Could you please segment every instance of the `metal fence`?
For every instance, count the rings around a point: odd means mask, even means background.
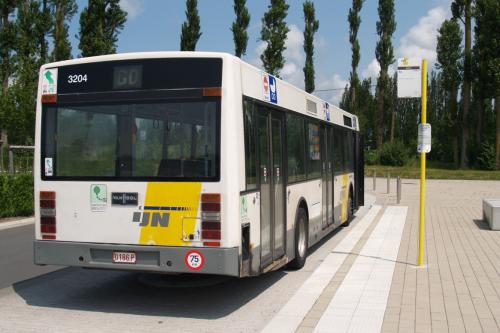
[[[21,173],[33,173],[33,168],[34,146],[24,146],[10,145],[0,149],[0,173],[8,173],[12,174]]]

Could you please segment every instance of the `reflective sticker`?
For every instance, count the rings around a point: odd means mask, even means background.
[[[53,159],[51,158],[45,158],[45,176],[53,176]]]
[[[199,251],[195,250],[191,250],[186,254],[185,259],[185,263],[187,267],[191,270],[197,271],[202,269],[205,263],[205,259],[203,254]]]
[[[107,204],[107,186],[104,184],[92,184],[90,188],[90,197],[91,195],[90,201],[91,211],[95,212],[104,211],[105,211]]]
[[[56,68],[52,68],[54,69],[48,69],[44,70],[42,77],[42,95],[46,95],[57,94],[58,69]]]

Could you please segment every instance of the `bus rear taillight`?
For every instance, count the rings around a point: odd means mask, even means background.
[[[40,224],[42,239],[47,240],[56,240],[56,196],[55,192],[51,191],[40,191]]]
[[[203,244],[206,246],[220,246],[221,232],[221,195],[218,193],[204,193],[201,197],[202,233]]]

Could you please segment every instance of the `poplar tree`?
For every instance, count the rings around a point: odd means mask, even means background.
[[[469,112],[471,103],[471,91],[472,73],[471,69],[472,53],[472,17],[473,15],[472,0],[454,0],[451,5],[452,14],[454,19],[459,19],[464,24],[465,36],[465,41],[463,57],[463,73],[462,96],[462,135],[460,155],[460,168],[467,168],[469,165],[468,150],[470,126]]]
[[[13,53],[16,43],[16,25],[12,19],[16,6],[17,0],[0,0],[0,78],[1,90],[3,91],[7,90],[9,77],[12,75],[14,64]]]
[[[233,32],[233,36],[235,47],[235,55],[241,58],[241,56],[246,54],[247,45],[248,41],[248,35],[247,30],[250,20],[250,15],[246,6],[246,0],[234,0],[233,8],[236,15],[236,18],[232,25],[231,31]]]
[[[41,9],[37,17],[38,23],[37,21],[37,26],[38,42],[40,46],[40,63],[44,64],[48,62],[48,44],[47,37],[52,29],[53,21],[49,6],[48,0],[41,0]]]
[[[69,36],[68,29],[69,31],[68,23],[73,17],[77,11],[77,5],[75,0],[51,0],[53,11],[53,15],[55,18],[55,22],[52,31],[52,36],[54,40],[54,47],[52,53],[52,60],[57,61],[66,60],[71,58],[71,44],[69,40]]]
[[[357,68],[359,64],[360,58],[360,49],[359,42],[357,37],[361,19],[359,14],[361,10],[364,0],[353,0],[351,9],[349,10],[348,19],[350,29],[349,34],[349,40],[351,45],[352,55],[351,63],[350,84],[349,92],[350,96],[349,105],[349,111],[356,114],[358,110],[357,106],[356,91],[359,85],[359,78],[357,72]]]
[[[13,76],[13,84],[9,87],[10,103],[7,108],[6,121],[8,128],[10,142],[20,144],[33,144],[35,117],[36,96],[38,77],[38,69],[47,59],[47,42],[45,38],[50,28],[50,22],[46,22],[44,12],[47,9],[42,2],[27,0],[18,1],[17,16],[16,14],[17,37],[15,51],[16,70]]]
[[[197,0],[186,0],[186,21],[182,25],[180,47],[180,51],[195,51],[197,43],[202,34],[200,31],[200,18],[198,14],[197,4]]]
[[[378,7],[379,20],[376,25],[377,32],[380,38],[376,45],[376,58],[379,63],[381,68],[379,77],[377,83],[377,96],[378,110],[376,126],[376,142],[378,148],[382,146],[384,139],[384,133],[386,128],[385,119],[386,93],[388,89],[389,80],[388,69],[389,65],[394,62],[394,54],[392,42],[392,36],[396,28],[396,25],[394,11],[394,0],[379,0]]]
[[[285,43],[289,29],[286,24],[285,20],[287,16],[287,12],[289,7],[285,0],[271,0],[268,10],[262,19],[261,40],[267,43],[267,46],[263,53],[260,57],[267,72],[273,75],[279,76],[280,71],[284,65],[284,60],[283,53],[286,48]]]
[[[459,164],[459,144],[458,140],[459,136],[458,119],[458,97],[459,83],[461,79],[461,67],[460,60],[462,55],[461,48],[462,33],[459,24],[454,20],[445,20],[438,31],[437,44],[437,60],[436,67],[441,70],[441,78],[446,94],[446,99],[445,112],[443,121],[440,125],[446,127],[446,132],[450,133],[448,137],[452,140],[453,159],[456,166]]]
[[[495,99],[494,106],[496,117],[496,138],[495,156],[496,168],[500,170],[500,37],[499,33],[500,29],[500,3],[496,0],[476,0],[475,17],[475,36],[474,57],[478,83],[480,85],[481,99],[480,103],[482,104],[484,99],[488,98]]]
[[[119,0],[89,0],[88,5],[82,12],[80,16],[79,48],[83,57],[93,56],[116,53],[117,42],[119,33],[122,31],[128,14],[120,8]]]
[[[305,84],[305,88],[306,92],[311,93],[315,90],[315,74],[313,58],[314,54],[314,35],[319,28],[319,21],[315,17],[315,11],[314,4],[311,0],[306,0],[303,5],[303,9],[305,22],[305,27],[303,35],[304,37],[304,46],[303,46],[306,57],[305,61],[305,65],[303,69],[304,75]]]

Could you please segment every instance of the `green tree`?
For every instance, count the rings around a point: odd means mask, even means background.
[[[499,34],[500,28],[500,3],[496,0],[476,0],[475,17],[475,36],[474,57],[477,76],[481,94],[481,105],[484,105],[482,98],[488,98],[495,99],[494,107],[496,115],[496,147],[495,151],[497,168],[500,169],[500,71],[500,38]]]
[[[264,15],[262,22],[261,37],[262,41],[266,42],[267,46],[263,53],[260,57],[267,72],[273,75],[279,76],[280,71],[284,65],[284,60],[283,53],[286,48],[285,43],[289,29],[286,24],[285,20],[287,16],[287,12],[289,7],[285,0],[271,0],[268,10]]]
[[[462,136],[460,154],[460,168],[467,168],[469,165],[468,150],[470,126],[469,112],[471,103],[471,91],[472,73],[471,69],[472,51],[472,32],[473,0],[454,0],[451,5],[451,7],[453,18],[461,20],[464,25],[465,31],[465,40],[463,64],[462,103]]]
[[[44,4],[37,1],[23,0],[18,3],[18,8],[16,17],[17,33],[17,38],[15,52],[16,70],[13,76],[13,83],[9,89],[7,111],[5,117],[9,135],[9,142],[19,144],[33,144],[35,116],[36,95],[38,78],[38,69],[47,59],[47,46],[45,37],[50,27],[44,20]]]
[[[181,37],[180,46],[181,51],[195,51],[197,43],[202,34],[200,31],[200,18],[198,14],[197,4],[197,0],[186,0],[186,21],[182,25]]]
[[[357,68],[359,64],[360,58],[360,49],[359,42],[357,37],[359,28],[360,27],[361,19],[359,14],[362,8],[363,2],[365,0],[352,0],[352,6],[349,11],[348,18],[349,25],[350,29],[349,34],[349,40],[351,45],[352,57],[351,62],[350,85],[349,84],[350,104],[348,110],[352,113],[358,114],[356,95],[356,91],[359,86],[359,80],[357,72]]]
[[[71,44],[69,40],[68,23],[73,17],[77,11],[76,0],[50,0],[53,8],[53,15],[55,18],[55,23],[52,31],[52,35],[54,42],[54,47],[52,53],[52,60],[57,61],[66,60],[71,58]]]
[[[13,53],[16,43],[16,24],[12,20],[16,6],[17,0],[0,0],[0,80],[2,91],[7,90],[9,78],[12,74],[14,65]]]
[[[82,12],[80,16],[79,48],[83,57],[93,56],[116,53],[116,46],[119,34],[123,28],[128,14],[120,8],[119,0],[89,0],[88,5]]]
[[[376,58],[381,68],[379,77],[377,83],[377,100],[378,108],[377,115],[376,138],[377,147],[380,147],[384,141],[384,135],[386,131],[385,114],[386,91],[389,88],[390,78],[388,74],[388,66],[394,62],[394,54],[392,42],[392,36],[396,28],[396,25],[394,11],[394,0],[379,0],[378,7],[379,20],[376,25],[377,32],[380,38],[376,45]],[[391,134],[391,139],[394,137]]]
[[[306,0],[303,5],[303,9],[305,22],[305,27],[303,35],[304,37],[304,46],[303,46],[306,57],[305,64],[303,69],[305,82],[305,89],[308,93],[312,93],[315,89],[315,74],[313,58],[314,54],[314,35],[319,28],[319,21],[315,17],[315,11],[314,4],[311,0]]]
[[[40,46],[40,63],[43,64],[48,62],[48,44],[47,37],[52,29],[53,21],[48,0],[42,0],[40,13],[37,16],[38,21],[37,26],[38,42]]]
[[[448,139],[452,141],[453,155],[453,161],[457,167],[459,164],[459,144],[458,139],[460,134],[458,124],[458,106],[457,102],[459,85],[461,78],[461,67],[460,60],[462,55],[461,48],[462,33],[459,24],[454,20],[445,20],[438,31],[437,44],[437,60],[436,67],[441,70],[441,78],[446,94],[446,100],[445,115],[441,124],[449,134]]]
[[[233,8],[236,15],[236,20],[233,22],[231,30],[233,32],[233,36],[235,47],[235,55],[241,58],[241,56],[246,54],[247,45],[248,41],[248,35],[247,30],[250,20],[250,15],[246,6],[246,0],[234,0]]]

